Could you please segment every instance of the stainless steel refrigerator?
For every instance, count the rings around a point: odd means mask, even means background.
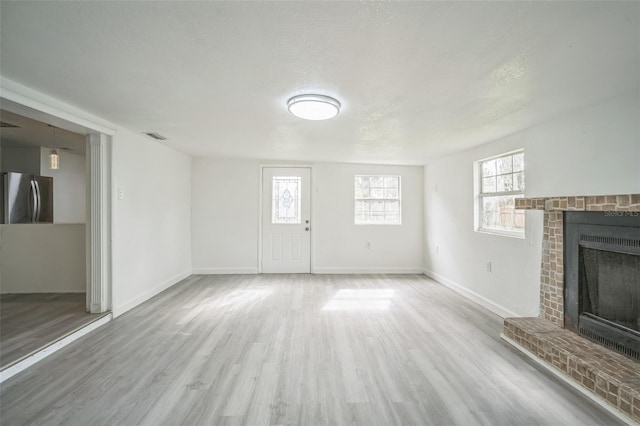
[[[9,172],[7,173],[2,173],[2,210],[1,223],[9,224],[22,223],[53,223],[53,178],[49,177],[20,173]]]

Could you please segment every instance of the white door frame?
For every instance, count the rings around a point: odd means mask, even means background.
[[[310,199],[310,251],[310,273],[313,273],[314,268],[313,243],[314,239],[313,188],[313,168],[311,164],[303,164],[285,163],[287,164],[276,163],[272,164],[268,163],[263,163],[259,165],[259,194],[258,237],[258,274],[262,274],[263,242],[263,227],[262,223],[263,215],[263,172],[265,168],[310,168],[310,191],[309,195]]]
[[[11,107],[12,112],[61,127],[67,125],[87,132],[87,167],[88,171],[87,188],[87,221],[85,230],[86,240],[86,289],[87,295],[86,306],[87,312],[100,313],[111,310],[112,267],[111,258],[111,242],[112,238],[111,227],[111,138],[117,131],[108,125],[99,124],[100,120],[72,106],[2,77],[0,97],[4,107]]]

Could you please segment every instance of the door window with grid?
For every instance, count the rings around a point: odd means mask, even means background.
[[[301,211],[301,185],[302,178],[297,176],[274,176],[272,179],[272,194],[273,198],[272,207],[272,224],[301,224],[301,219],[300,213]]]
[[[515,198],[522,198],[524,194],[525,183],[524,174],[524,151],[518,151],[478,162],[478,185],[480,189],[478,203],[478,230],[482,231],[523,236],[525,227],[525,218],[523,210],[515,210]]]
[[[401,224],[401,197],[400,176],[391,176],[371,175],[365,176],[357,175],[355,179],[355,224],[374,224],[397,225]]]

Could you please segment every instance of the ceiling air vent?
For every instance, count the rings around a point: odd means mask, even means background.
[[[9,123],[2,121],[0,121],[0,128],[19,128],[20,126]]]
[[[143,133],[150,137],[157,140],[166,140],[167,138],[157,133],[153,132],[147,132]]]

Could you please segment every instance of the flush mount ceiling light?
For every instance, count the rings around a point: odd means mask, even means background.
[[[335,99],[331,97],[322,95],[312,95],[306,94],[304,95],[294,96],[288,100],[287,105],[290,113],[297,117],[308,120],[326,120],[334,117],[339,113],[341,104]]]

